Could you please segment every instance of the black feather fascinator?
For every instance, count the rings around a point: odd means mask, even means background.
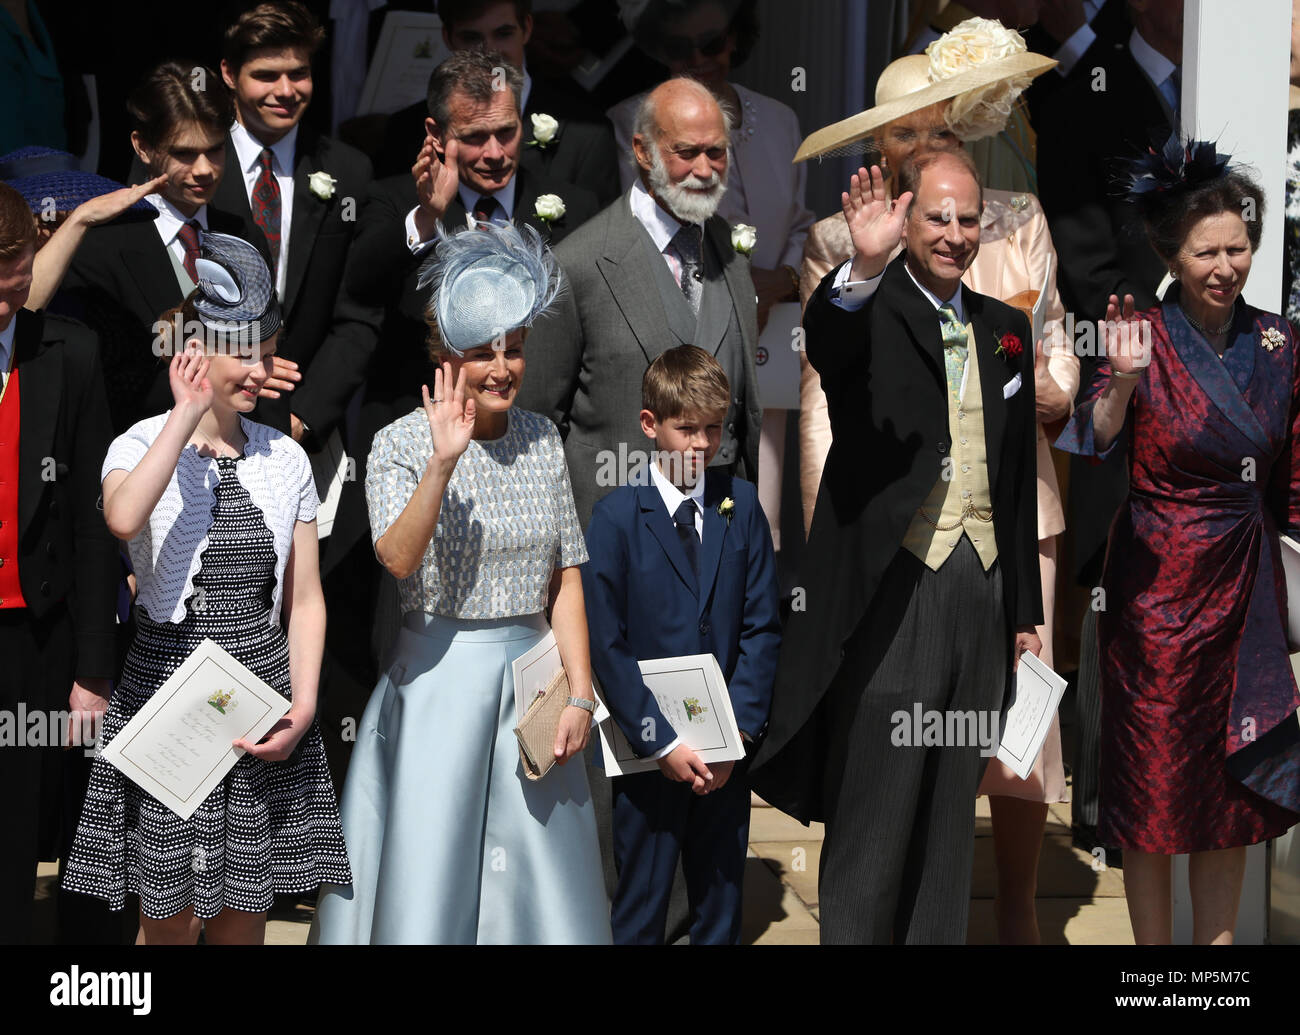
[[[1125,183],[1129,199],[1143,208],[1165,205],[1184,192],[1222,178],[1226,174],[1231,156],[1217,152],[1214,141],[1182,140],[1176,130],[1163,145],[1149,147],[1146,153],[1130,163]]]

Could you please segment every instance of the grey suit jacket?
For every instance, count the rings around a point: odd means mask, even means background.
[[[537,321],[528,339],[526,372],[516,405],[551,416],[563,436],[578,517],[585,528],[596,501],[627,479],[654,444],[640,431],[641,381],[648,364],[663,352],[684,342],[698,345],[741,374],[732,383],[732,402],[724,427],[724,445],[713,462],[739,476],[756,482],[762,412],[758,396],[755,357],[758,334],[755,297],[748,260],[731,246],[729,224],[716,215],[705,224],[705,235],[721,265],[722,280],[731,302],[730,320],[701,319],[699,341],[691,341],[691,330],[669,316],[656,283],[658,257],[647,232],[632,214],[626,192],[559,244],[554,251],[567,282],[552,311]]]

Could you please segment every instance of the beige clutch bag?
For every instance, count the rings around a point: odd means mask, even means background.
[[[528,708],[515,731],[519,742],[520,754],[525,774],[529,780],[541,780],[555,763],[554,744],[561,715],[568,703],[569,687],[565,671],[561,667],[552,677],[543,691]]]

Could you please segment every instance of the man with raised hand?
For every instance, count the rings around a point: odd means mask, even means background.
[[[891,202],[879,168],[859,170],[842,200],[855,254],[825,276],[805,311],[808,356],[826,387],[833,437],[808,543],[806,609],[792,614],[785,633],[768,735],[754,762],[754,786],[766,800],[802,821],[826,821],[819,884],[823,943],[964,943],[975,823],[971,805],[990,748],[969,737],[927,747],[919,732],[899,744],[897,713],[969,719],[999,714],[1021,651],[1037,652],[1041,602],[1037,561],[1034,372],[1028,321],[1018,310],[964,288],[959,279],[978,251],[982,190],[973,164],[963,151],[910,156],[899,171],[898,198]],[[901,239],[904,252],[888,261]]]

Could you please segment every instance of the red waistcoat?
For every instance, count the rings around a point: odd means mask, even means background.
[[[26,606],[20,589],[18,563],[18,516],[20,409],[19,372],[15,369],[10,375],[0,403],[0,609],[21,608]]]

